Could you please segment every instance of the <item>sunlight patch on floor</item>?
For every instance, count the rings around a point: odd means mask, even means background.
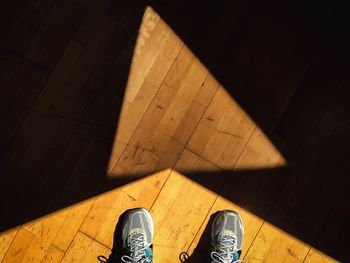
[[[200,108],[203,102],[200,93],[196,94],[195,83],[186,83],[185,71],[179,78],[178,73],[183,52],[187,53],[185,59],[193,61],[189,67],[207,73],[206,79],[216,82],[215,78],[195,56],[182,42],[179,38],[152,8],[148,7],[145,11],[138,35],[130,72],[111,155],[107,171],[110,177],[117,178],[124,175],[133,176],[151,173],[168,167],[162,159],[166,152],[157,149],[157,145],[163,143],[161,140],[169,140],[165,143],[170,145],[179,141],[176,137],[179,129],[184,124],[186,115],[196,110],[192,103],[197,103]],[[229,170],[233,169],[240,170],[273,168],[286,166],[286,160],[270,140],[249,116],[222,86],[218,83],[219,87],[212,102],[206,110],[188,144],[188,148],[202,157],[210,161],[222,169]],[[149,139],[154,145],[148,148],[141,144],[135,134],[141,121],[151,114],[156,114],[152,106],[162,107],[164,103],[166,110],[153,117],[154,121],[148,125],[157,126],[154,132]],[[130,158],[129,154],[124,154],[127,147],[132,148],[131,152],[134,158],[131,163],[136,166],[153,162],[153,165],[144,165],[134,169],[126,169],[122,159]],[[252,136],[239,162],[234,166],[229,158],[235,158],[241,153],[237,150],[237,145],[243,147],[250,138]],[[171,101],[166,101],[167,97],[172,96],[172,91],[176,93]],[[181,87],[177,90],[172,88],[173,84]],[[198,171],[206,171],[205,168],[198,167]],[[211,136],[206,136],[209,129]],[[173,70],[177,72],[173,77]]]
[[[249,262],[260,262],[267,258],[275,259],[279,261],[302,262],[304,258],[306,263],[321,262],[328,263],[336,261],[313,248],[301,241],[250,212],[190,179],[184,174],[168,169],[160,172],[79,203],[28,223],[20,227],[5,232],[0,235],[0,259],[4,258],[4,262],[9,262],[13,259],[23,259],[19,262],[26,262],[30,259],[57,258],[63,262],[68,262],[83,259],[87,262],[93,262],[99,254],[108,256],[113,245],[114,231],[120,215],[128,209],[139,207],[145,207],[151,211],[155,224],[154,255],[158,262],[178,262],[178,256],[183,250],[183,246],[190,243],[190,247],[184,250],[190,255],[196,250],[205,258],[208,254],[203,248],[202,234],[207,226],[210,216],[220,210],[229,209],[237,211],[243,219],[245,230],[242,258]],[[56,262],[52,259],[47,262]],[[209,211],[205,206],[209,206]],[[5,255],[6,250],[10,248]]]

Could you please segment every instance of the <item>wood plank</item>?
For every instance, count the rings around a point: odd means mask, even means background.
[[[108,256],[110,253],[110,249],[104,246],[100,243],[95,241],[93,241],[91,245],[82,258],[81,262],[94,263],[96,262],[98,256]]]
[[[112,249],[115,227],[122,213],[129,209],[139,207],[143,207],[150,209],[154,201],[169,175],[171,170],[168,169],[152,175],[111,191],[100,195],[96,200],[83,223],[80,230],[84,233],[100,242],[106,246]]]
[[[40,262],[45,263],[57,263],[61,262],[62,259],[64,255],[64,252],[56,247],[52,245],[51,245],[46,252],[46,253],[42,261]]]
[[[283,167],[287,165],[287,162],[282,154],[278,148],[274,144],[270,139],[271,135],[267,135],[258,127],[256,127],[250,138],[239,159],[234,167],[234,171],[245,170],[263,169]]]
[[[0,142],[0,158],[5,154],[16,132],[19,128],[25,117],[33,105],[38,95],[45,84],[49,73],[45,71],[22,58],[10,52],[6,52],[2,57],[0,64],[0,94],[1,100],[0,105],[0,121],[4,127],[0,132],[1,141]]]
[[[0,45],[1,50],[5,49],[9,47],[19,53],[22,54],[24,50],[30,41],[32,37],[35,33],[43,18],[46,14],[52,5],[53,0],[38,0],[30,2],[26,1],[9,1],[3,2],[1,10],[1,29],[2,41]]]
[[[113,174],[117,175],[130,174],[147,174],[167,168],[171,167],[174,165],[191,134],[207,106],[197,102],[196,98],[202,98],[202,92],[212,94],[216,89],[216,84],[204,85],[208,72],[200,62],[193,56],[188,49],[183,48],[174,63],[152,103],[134,134],[116,166],[113,170]],[[208,78],[208,82],[213,83]]]
[[[65,82],[65,77],[67,80],[67,74],[71,69],[73,72],[76,65],[79,69],[82,59],[82,50],[80,46],[73,43],[72,44],[62,59],[62,63],[51,76],[45,89],[40,95],[36,102],[35,108],[30,113],[26,119],[19,133],[17,140],[12,147],[11,152],[8,157],[9,162],[11,159],[11,153],[18,155],[19,151],[27,158],[23,158],[24,162],[26,159],[28,162],[22,164],[29,173],[37,163],[38,159],[43,158],[38,152],[44,152],[45,146],[51,139],[54,133],[55,127],[54,123],[59,124],[53,119],[50,124],[45,116],[49,112],[48,107],[57,107],[57,102],[53,104],[53,100],[59,99],[61,103],[65,102],[57,96],[52,96],[51,92],[55,93],[55,88],[59,89],[59,86]],[[35,138],[34,134],[41,130],[43,131],[40,145],[36,142],[28,138]],[[19,150],[24,142],[27,142],[27,151],[25,152]],[[46,132],[41,129],[46,126]],[[28,152],[35,152],[35,154],[28,154]],[[67,65],[71,65],[68,70]],[[29,155],[33,158],[28,159]],[[69,86],[66,85],[67,91]],[[61,105],[67,107],[67,105]],[[50,131],[47,129],[53,129]]]
[[[118,127],[116,131],[115,142],[112,149],[112,155],[109,162],[108,172],[110,173],[140,122],[145,113],[174,61],[178,55],[183,44],[171,30],[151,8],[147,8],[144,14],[142,23],[140,27],[139,34],[137,39],[132,62],[131,69],[129,73],[125,94],[123,99],[121,112],[119,116]]]
[[[98,243],[86,235],[80,232],[78,232],[72,243],[66,253],[61,262],[96,262],[99,255],[105,255],[109,254],[109,249],[102,245],[103,244]]]
[[[285,173],[286,160],[274,143],[271,142],[272,134],[267,135],[258,127],[256,127],[243,151],[234,167],[232,176],[233,182],[237,184],[231,186],[236,188],[235,195],[233,196],[227,191],[222,193],[223,197],[227,198],[236,204],[262,218],[269,218],[275,207],[279,194],[287,179]]]
[[[85,253],[87,252],[93,241],[93,240],[84,234],[80,232],[79,231],[70,246],[68,250],[63,258],[61,262],[80,262],[82,259]]]
[[[4,232],[0,234],[0,262],[2,262],[3,258],[4,258],[6,253],[11,245],[18,231],[18,228],[15,228]]]
[[[341,71],[337,65],[339,63],[333,55],[327,54],[323,54],[322,60],[317,60],[311,64],[303,76],[293,97],[276,128],[276,132],[288,142],[288,146],[285,150],[288,157],[291,161],[299,162],[298,157],[302,152],[303,147],[310,141],[323,121],[325,113],[330,102],[336,100],[340,100],[337,98],[347,97],[345,93],[341,94],[341,89],[339,85],[341,81]],[[314,50],[319,54],[320,50]]]
[[[330,257],[314,248],[311,248],[304,261],[304,263],[327,263],[340,262]]]
[[[63,223],[68,212],[68,210],[63,210],[53,214],[30,223],[24,225],[23,228],[32,234],[34,238],[30,245],[27,249],[22,261],[25,262],[40,262],[45,256],[47,250],[48,250],[57,234],[60,230]]]
[[[207,170],[220,172],[220,169],[185,149],[180,158],[151,209],[151,213],[153,217],[155,225],[154,254],[157,261],[164,262],[177,262],[181,252],[186,252],[206,217],[210,209],[217,197],[217,193],[223,185],[227,177],[225,173],[216,175],[213,182],[214,175],[198,172]],[[214,191],[210,191],[196,182],[210,182]],[[189,179],[177,171],[185,170],[187,174],[193,173],[192,177],[195,178],[195,182]]]
[[[95,200],[94,198],[92,199],[83,201],[83,202],[75,205],[69,208],[65,218],[57,234],[53,240],[51,244],[62,251],[66,251],[78,231],[89,211]]]
[[[82,4],[86,6],[90,6],[94,0],[77,0],[77,3],[78,1],[81,5]]]
[[[293,215],[293,221],[299,226],[300,230],[304,235],[301,237],[326,254],[339,257],[339,259],[346,260],[348,253],[335,244],[344,242],[349,232],[348,220],[350,213],[349,206],[345,203],[349,196],[349,192],[346,186],[349,181],[347,176],[348,162],[341,156],[346,156],[349,148],[348,135],[350,131],[349,125],[338,118],[343,115],[338,104],[336,107],[329,106],[312,136],[308,141],[304,143],[304,147],[296,164],[294,172],[291,176],[280,198],[282,205],[282,209]],[[326,192],[321,189],[328,189]],[[318,219],[316,222],[314,218]]]
[[[72,1],[68,0],[62,0],[57,3],[57,4],[61,10],[62,14],[64,15],[74,32],[78,29],[81,22],[86,12],[87,8],[87,7],[78,1],[76,0]]]
[[[237,161],[247,142],[255,128],[255,124],[239,105],[231,97],[229,93],[221,86],[215,95],[194,133],[191,138],[187,147],[192,151],[220,167],[224,169],[232,169],[234,165]]]
[[[25,256],[27,251],[33,242],[35,238],[33,234],[27,231],[26,229],[20,228],[13,241],[4,258],[2,262],[6,263],[15,262],[22,262],[22,261]]]
[[[148,6],[144,12],[133,52],[132,62],[128,79],[128,87],[124,95],[124,99],[130,102],[133,102],[146,77],[152,68],[160,52],[164,45],[167,38],[170,37],[176,40],[175,36],[156,13]],[[181,47],[182,45],[181,41],[178,38],[178,46]],[[174,62],[171,58],[168,62],[170,65]],[[159,79],[160,83],[164,80],[163,79]]]
[[[310,62],[306,59],[307,55],[313,54],[313,49],[306,50],[305,46],[308,36],[305,32],[305,26],[295,19],[296,16],[294,8],[285,9],[288,5],[281,7],[281,12],[267,15],[272,9],[265,5],[261,8],[267,8],[264,18],[254,19],[248,32],[243,33],[244,37],[233,54],[231,67],[228,73],[223,80],[224,86],[231,95],[262,130],[269,132],[277,125],[294,94]],[[281,23],[273,23],[274,19],[278,19]],[[236,34],[232,34],[232,42]],[[240,26],[241,29],[245,27]]]
[[[36,154],[32,154],[37,160],[41,157],[39,153],[43,151],[42,147],[44,147],[51,142],[54,136],[60,132],[67,136],[59,136],[60,140],[56,144],[50,146],[62,151],[69,141],[71,134],[69,127],[76,129],[77,125],[73,119],[79,120],[94,102],[95,92],[100,91],[99,84],[92,80],[101,74],[103,64],[110,65],[111,54],[109,49],[105,49],[108,44],[114,46],[113,40],[117,37],[113,34],[115,26],[112,20],[108,20],[98,13],[97,15],[99,20],[98,25],[102,26],[103,30],[97,31],[93,37],[100,39],[97,41],[91,41],[81,42],[81,37],[76,37],[80,42],[72,41],[60,60],[60,62],[51,76],[46,87],[37,100],[35,109],[31,112],[23,126],[24,126],[20,133],[21,136],[30,136],[35,139],[34,135],[41,131],[41,144],[35,143]],[[42,122],[45,122],[45,127],[52,130],[44,131],[38,127],[43,127]],[[36,162],[32,159],[27,161],[35,167]],[[72,117],[64,120],[61,118],[68,114]],[[85,82],[93,82],[85,88]],[[114,49],[119,55],[120,50]],[[90,20],[93,18],[87,17],[86,20]],[[32,130],[33,135],[27,130]],[[79,32],[85,30],[82,27]],[[31,166],[26,166],[27,170]],[[102,9],[102,13],[106,10]],[[128,42],[124,38],[123,41]]]
[[[24,52],[25,56],[32,61],[42,66],[52,70],[56,64],[66,47],[69,43],[73,36],[74,30],[72,27],[71,21],[67,20],[67,17],[64,11],[60,6],[60,2],[55,2],[43,19],[40,24],[39,28],[37,28],[32,38]],[[76,15],[76,18],[80,17],[81,20],[82,16],[80,15]]]
[[[265,261],[272,262],[302,262],[306,256],[310,248],[310,247],[302,242],[270,224],[265,222],[245,257],[244,260],[248,262],[261,262]]]

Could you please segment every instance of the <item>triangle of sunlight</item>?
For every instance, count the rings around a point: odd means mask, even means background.
[[[270,140],[264,133],[207,69],[172,30],[150,6],[145,11],[138,35],[130,72],[107,172],[111,179],[126,176],[131,177],[150,174],[174,166],[184,147],[214,164],[219,168],[226,170],[245,170],[273,168],[286,166],[286,160]],[[204,167],[197,167],[197,171],[209,171]],[[184,131],[193,129],[193,133]],[[186,166],[181,172],[186,172]],[[198,123],[197,127],[192,125]]]

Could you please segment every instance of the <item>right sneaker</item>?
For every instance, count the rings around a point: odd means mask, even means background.
[[[153,262],[152,247],[153,238],[154,232],[154,226],[152,218],[149,212],[144,208],[138,208],[129,211],[126,216],[123,223],[122,230],[123,249],[125,254],[121,257],[121,261],[125,263],[149,263]]]
[[[219,212],[216,216],[213,222],[211,231],[212,245],[211,257],[212,263],[231,263],[244,262],[239,259],[241,253],[243,240],[244,230],[243,222],[241,218],[237,212],[232,211],[228,210],[224,210]]]

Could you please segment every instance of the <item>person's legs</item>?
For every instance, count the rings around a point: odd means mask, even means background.
[[[241,253],[243,238],[244,231],[243,222],[239,214],[233,211],[225,210],[219,212],[215,218],[212,225],[211,235],[212,241],[212,250],[210,254],[211,260],[212,263],[228,263],[243,262],[239,258]]]
[[[131,210],[127,214],[123,223],[122,231],[123,249],[125,254],[121,257],[121,261],[127,263],[146,263],[153,262],[152,250],[152,246],[154,231],[154,226],[152,218],[149,212],[144,208],[139,208]]]

